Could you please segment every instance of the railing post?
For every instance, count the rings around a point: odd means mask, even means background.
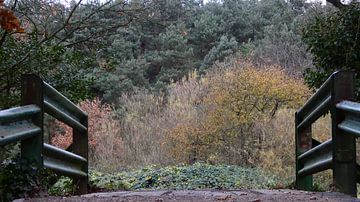
[[[87,192],[88,180],[88,116],[81,118],[80,122],[87,128],[86,132],[80,132],[75,129],[73,129],[73,152],[87,159],[87,163],[83,165],[82,170],[87,173],[87,175],[85,178],[81,178],[75,179],[74,177],[74,183],[76,184],[77,188],[77,193],[75,194],[86,194]]]
[[[356,181],[356,151],[355,138],[353,135],[347,134],[338,129],[338,124],[341,123],[345,118],[345,114],[340,110],[336,109],[336,104],[344,100],[354,100],[355,97],[354,92],[355,88],[354,83],[354,72],[350,71],[340,71],[333,74],[332,89],[331,95],[332,97],[332,105],[330,109],[331,110],[332,128],[333,152],[333,178],[335,187],[341,192],[349,195],[356,196],[357,192]]]
[[[308,127],[304,129],[300,130],[298,130],[298,126],[301,122],[303,118],[299,117],[298,113],[296,111],[295,116],[295,145],[296,152],[295,150],[296,157],[295,155],[296,167],[296,187],[297,189],[310,191],[312,190],[313,183],[313,179],[312,175],[301,177],[298,174],[299,170],[301,170],[303,166],[298,160],[298,157],[303,153],[312,148],[312,136],[311,125]]]
[[[43,82],[41,78],[33,74],[29,74],[25,75],[22,75],[21,105],[35,104],[40,108],[40,112],[37,116],[32,119],[32,122],[41,129],[41,135],[38,135],[32,138],[27,139],[21,141],[21,154],[22,158],[28,159],[30,162],[34,161],[40,169],[43,168],[43,160],[42,156],[43,142],[43,116],[44,112],[43,107]]]

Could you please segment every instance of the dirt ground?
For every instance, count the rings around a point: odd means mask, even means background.
[[[210,190],[206,190],[196,191],[192,190],[170,191],[126,191],[114,192],[94,193],[80,196],[66,197],[51,197],[27,199],[21,199],[15,200],[16,202],[27,201],[31,202],[34,201],[106,201],[121,201],[136,202],[134,201],[149,202],[183,201],[190,202],[220,201],[247,201],[251,202],[274,201],[284,202],[285,201],[312,201],[316,202],[323,201],[329,202],[334,201],[360,201],[359,199],[333,192],[309,192],[294,190],[283,189],[281,190],[236,190],[232,191]]]

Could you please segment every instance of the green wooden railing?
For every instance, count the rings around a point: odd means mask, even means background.
[[[21,106],[5,110],[0,111],[0,146],[2,146],[19,141],[21,141],[21,157],[36,163],[39,168],[46,168],[63,175],[73,178],[75,184],[77,188],[77,193],[82,194],[87,193],[88,175],[88,118],[86,113],[85,113],[55,89],[45,82],[38,76],[31,74],[22,76]],[[43,142],[44,137],[43,130],[43,122],[44,112],[73,128],[73,135],[72,152],[61,149]]]
[[[356,196],[357,192],[356,182],[359,182],[359,167],[356,163],[356,145],[355,138],[360,136],[360,103],[354,102],[355,98],[355,86],[354,82],[355,76],[354,72],[350,71],[339,71],[332,74],[319,89],[306,103],[303,107],[296,112],[295,117],[296,160],[296,188],[306,190],[312,190],[313,180],[311,175],[331,168],[333,172],[333,183],[338,191],[349,195]],[[331,124],[332,126],[331,139],[321,143],[312,138],[311,125],[320,117],[329,112],[331,115]]]

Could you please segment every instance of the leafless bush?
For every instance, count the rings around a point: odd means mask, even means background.
[[[265,170],[277,176],[280,176],[284,182],[293,182],[295,178],[295,136],[294,132],[295,124],[294,119],[295,109],[280,109],[274,118],[261,121],[256,124],[254,133],[261,133],[263,138],[264,138],[262,147],[260,152],[259,165]],[[314,138],[321,142],[331,138],[331,127],[330,116],[326,116],[321,118],[313,124],[312,128],[313,138]]]
[[[113,110],[109,105],[101,104],[99,98],[91,101],[84,101],[79,104],[79,107],[87,113],[89,117],[88,125],[89,139],[89,160],[90,166],[98,169],[109,170],[114,170],[120,167],[122,163],[123,144],[119,122],[113,118]],[[58,128],[50,139],[50,143],[64,149],[68,148],[72,142],[72,129],[64,124],[57,121]]]

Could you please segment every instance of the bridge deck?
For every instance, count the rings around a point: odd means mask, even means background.
[[[277,201],[281,202],[286,201],[317,201],[315,202],[324,201],[328,202],[331,201],[360,201],[359,199],[354,198],[335,192],[310,192],[294,190],[283,189],[279,190],[249,190],[233,191],[211,190],[206,190],[196,191],[192,190],[170,191],[124,191],[114,192],[94,193],[80,196],[66,197],[51,197],[31,199],[24,200],[20,199],[15,201],[90,201],[129,201],[133,202],[138,201],[151,201],[155,202],[178,201],[196,202],[215,201],[250,201],[254,202],[273,201]]]

